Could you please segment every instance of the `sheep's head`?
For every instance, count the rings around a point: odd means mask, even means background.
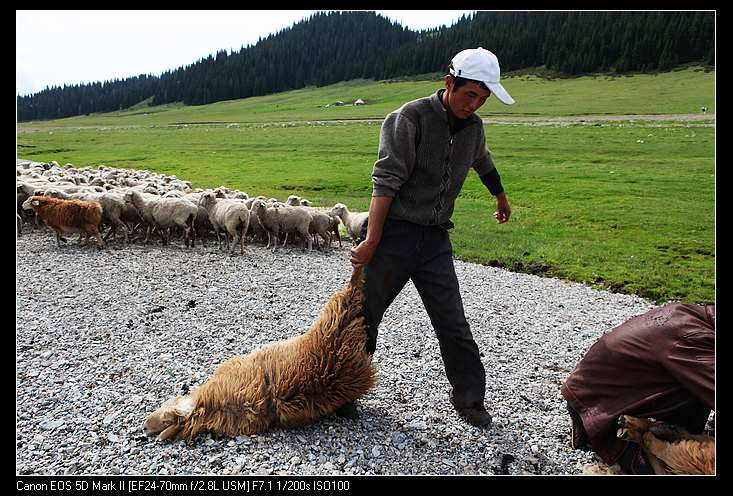
[[[211,192],[207,192],[203,194],[202,194],[199,200],[199,205],[204,206],[216,203],[216,201],[217,197],[215,193]]]
[[[252,202],[251,207],[251,211],[256,213],[262,211],[266,208],[265,204],[262,200],[258,199],[257,199]]]
[[[27,199],[26,199],[22,205],[23,210],[31,210],[40,205],[40,201],[38,196],[32,196]]]
[[[62,198],[65,196],[64,195],[60,190],[52,188],[50,188],[45,191],[44,196],[46,196],[56,198]]]
[[[143,427],[147,435],[150,436],[158,434],[158,440],[163,441],[175,435],[182,429],[184,419],[193,411],[194,403],[190,396],[176,396],[166,401],[155,411],[148,416],[144,422]]]
[[[345,212],[347,207],[343,204],[341,203],[337,203],[331,210],[330,214],[335,215],[341,217]]]

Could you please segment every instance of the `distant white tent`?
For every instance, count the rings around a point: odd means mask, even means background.
[[[357,99],[354,103],[354,105],[365,105],[366,103],[361,99]]]

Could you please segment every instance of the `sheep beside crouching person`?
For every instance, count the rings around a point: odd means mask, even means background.
[[[297,427],[312,423],[366,394],[376,383],[376,370],[366,349],[366,328],[361,310],[364,299],[362,269],[355,269],[347,286],[332,296],[316,321],[305,334],[267,345],[247,355],[228,359],[219,366],[209,380],[188,395],[172,397],[146,418],[143,427],[148,435],[158,434],[159,441],[174,437],[189,439],[204,431],[227,436],[250,435],[278,427]]]
[[[73,199],[67,200],[41,196],[31,196],[21,205],[24,210],[33,210],[43,223],[53,229],[56,233],[57,244],[60,248],[62,240],[65,244],[67,240],[61,235],[66,232],[73,233],[77,232],[87,234],[87,240],[90,234],[96,237],[99,249],[105,246],[99,231],[99,225],[102,219],[102,206],[96,202]]]

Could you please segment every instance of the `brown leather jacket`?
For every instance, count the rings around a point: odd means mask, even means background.
[[[608,464],[615,463],[628,443],[616,437],[617,419],[622,414],[653,418],[684,426],[691,432],[702,431],[709,414],[715,407],[715,305],[706,306],[672,303],[633,318],[601,337],[588,351],[561,387],[561,392],[568,403],[579,415],[594,451]]]

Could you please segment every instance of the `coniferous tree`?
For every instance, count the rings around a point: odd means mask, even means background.
[[[715,12],[642,12],[494,12],[484,11],[464,16],[451,26],[443,26],[415,32],[372,12],[319,12],[296,24],[233,52],[221,50],[188,65],[155,75],[141,75],[125,79],[59,87],[49,87],[37,93],[17,97],[17,120],[48,119],[125,109],[144,101],[157,105],[174,102],[195,105],[297,89],[310,85],[324,85],[357,78],[385,79],[416,74],[445,72],[452,56],[463,48],[482,46],[498,54],[503,72],[544,65],[549,70],[572,74],[612,70],[617,72],[663,70],[694,61],[713,65],[715,61]]]

